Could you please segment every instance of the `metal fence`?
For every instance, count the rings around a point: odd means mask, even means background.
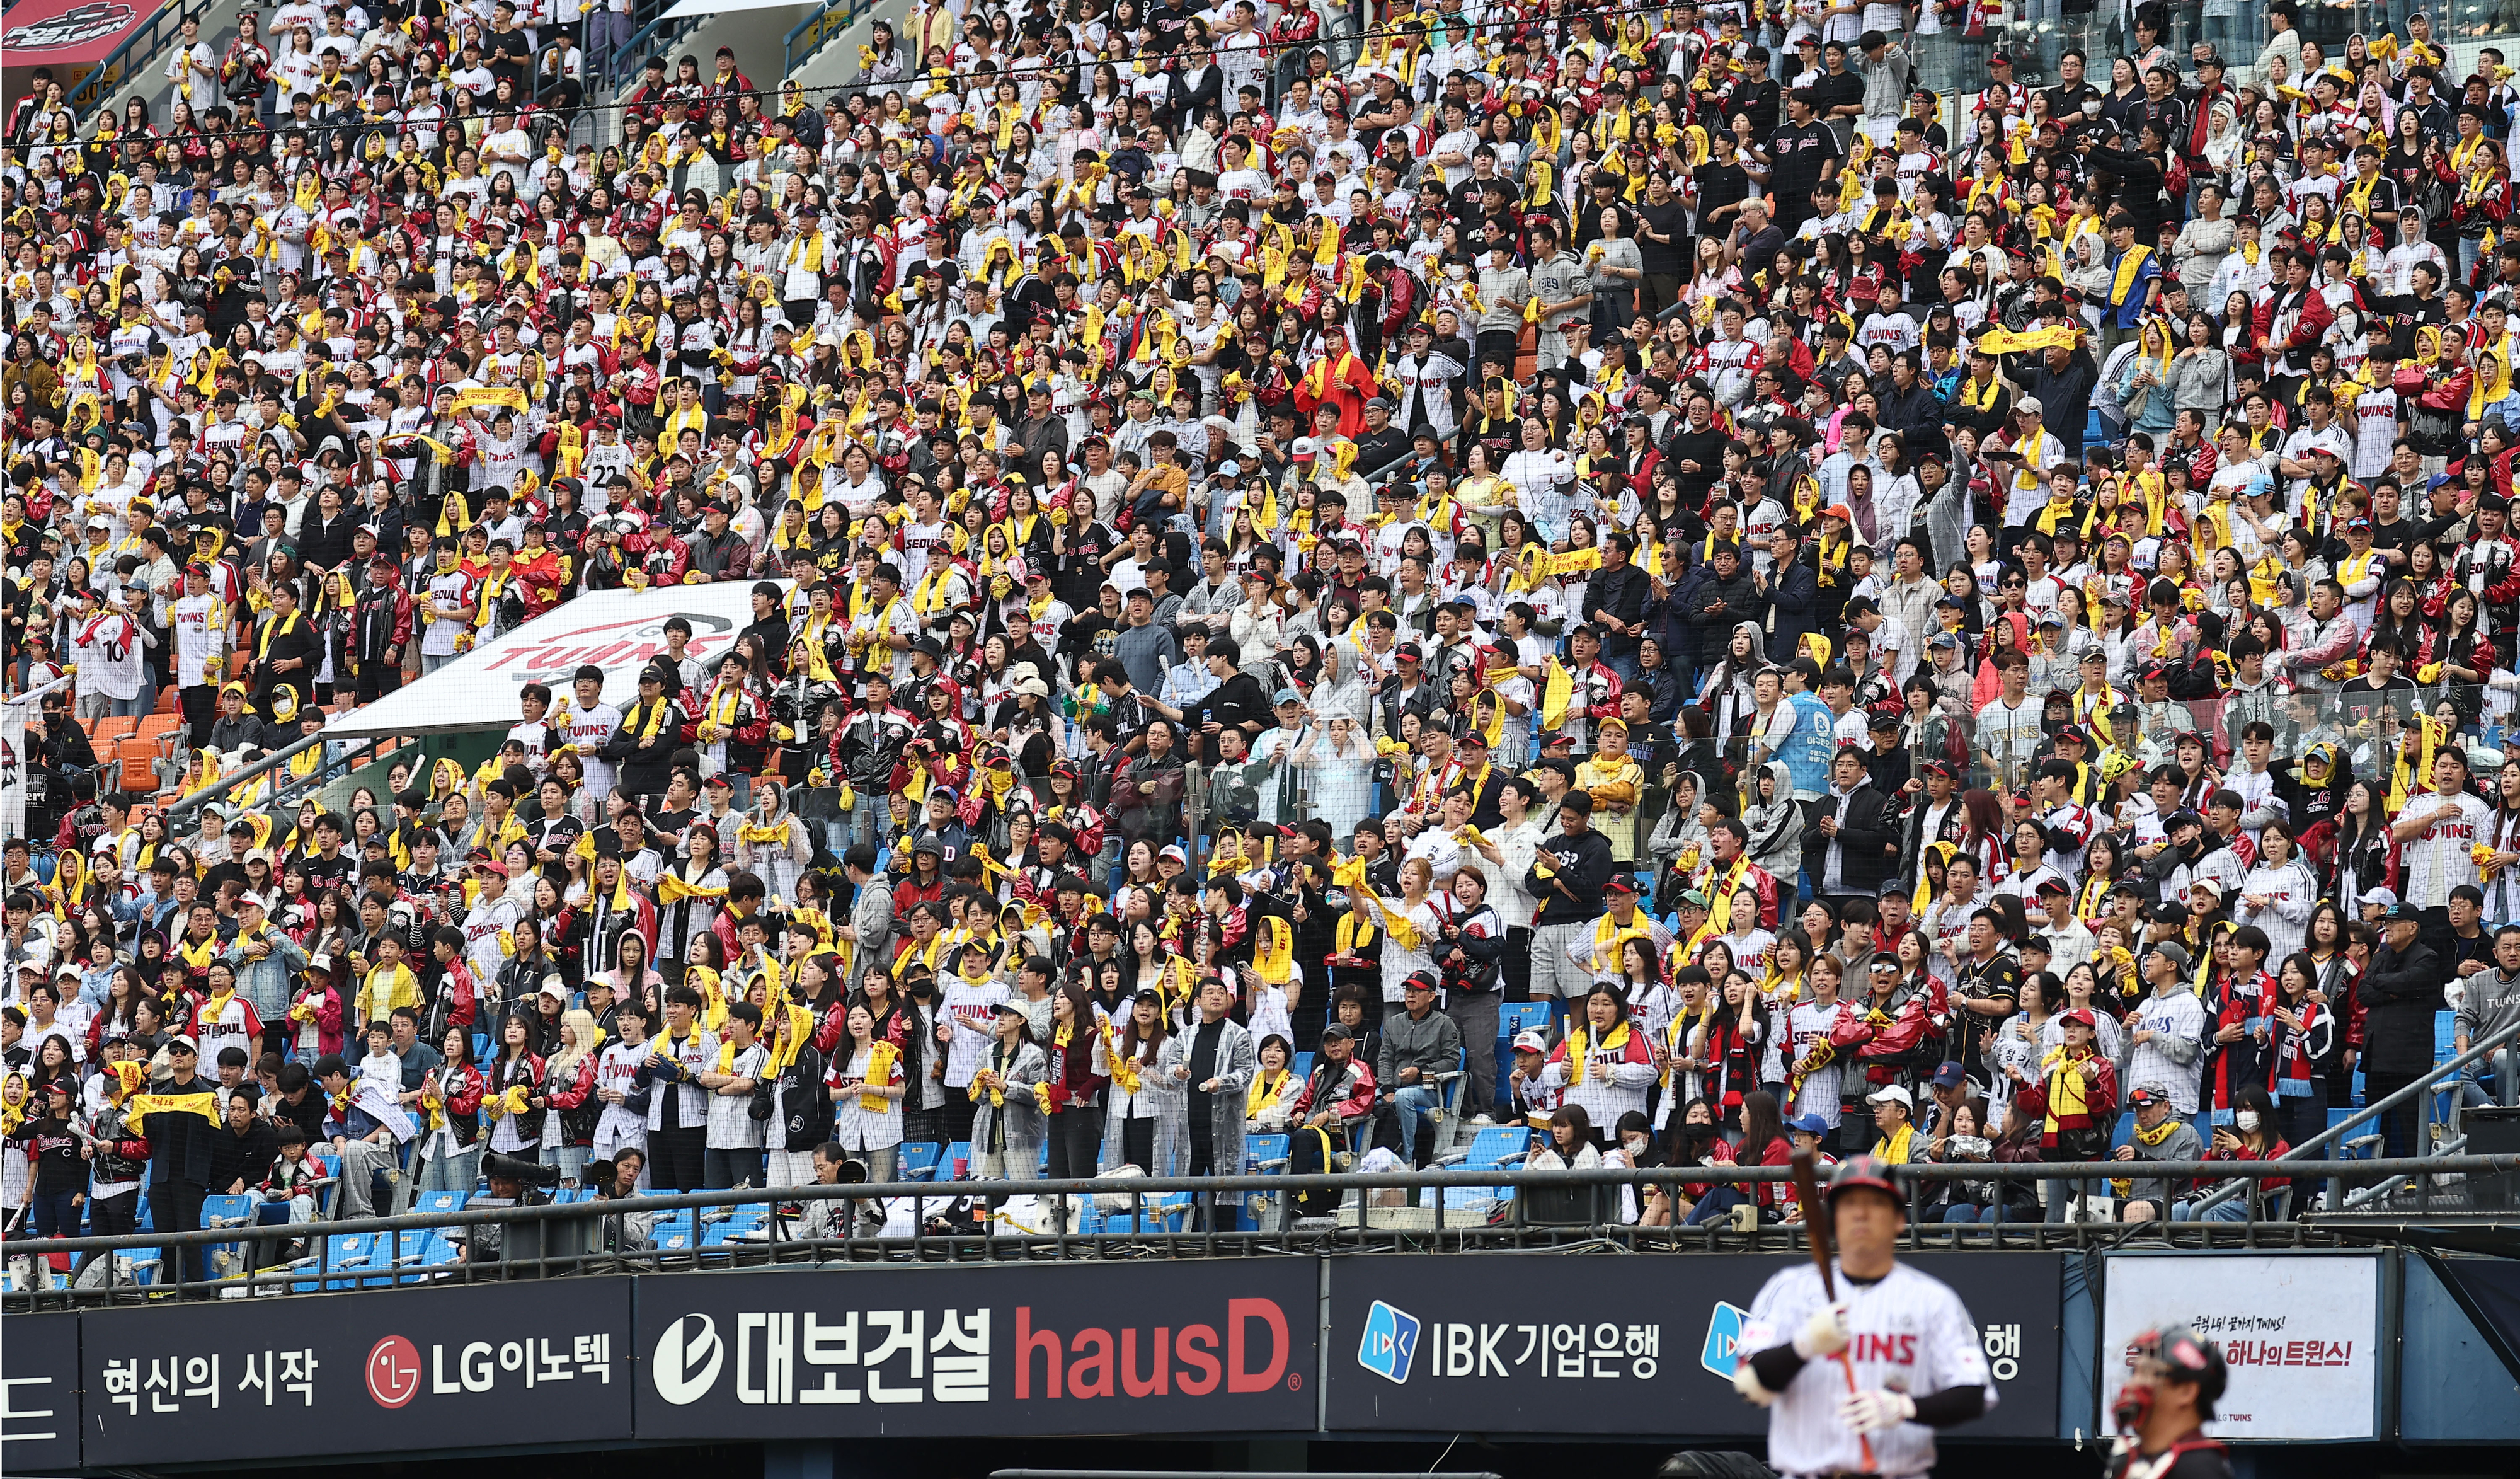
[[[827,1263],[923,1264],[1218,1258],[1367,1251],[1775,1252],[1806,1245],[1797,1222],[1642,1227],[1620,1218],[1623,1194],[1719,1179],[1728,1183],[1786,1183],[1790,1167],[1722,1167],[1563,1170],[837,1184],[706,1192],[527,1206],[469,1206],[453,1213],[15,1243],[12,1254],[67,1256],[84,1265],[68,1286],[13,1289],[0,1304],[12,1314],[176,1298],[234,1298],[594,1274]],[[2179,1248],[2293,1248],[2334,1246],[2354,1232],[2250,1215],[2230,1222],[1931,1224],[1919,1216],[1939,1183],[1992,1179],[1989,1167],[1911,1165],[1894,1169],[1909,1202],[1908,1248],[2109,1250],[2141,1235]],[[2409,1179],[2446,1206],[2505,1205],[2520,1154],[2370,1161],[2356,1170],[2396,1182]],[[2150,1179],[2251,1181],[2299,1177],[2299,1164],[2218,1162],[2003,1165],[1997,1179],[2070,1182],[2120,1170]],[[1032,1230],[1013,1225],[1007,1209],[1022,1200],[1106,1208],[1098,1231]],[[1224,1228],[1218,1198],[1267,1197],[1277,1215],[1255,1227]],[[909,1231],[885,1236],[857,1231],[860,1210],[909,1202]],[[1291,1218],[1289,1197],[1309,1191],[1337,1192],[1346,1209],[1333,1218]],[[837,1201],[835,1233],[807,1236],[799,1208]],[[311,1244],[305,1256],[267,1268],[254,1248],[302,1236]],[[206,1265],[223,1248],[251,1271],[212,1277]],[[1418,1197],[1418,1205],[1381,1205],[1376,1193]],[[708,1230],[735,1223],[745,1232],[713,1238]]]

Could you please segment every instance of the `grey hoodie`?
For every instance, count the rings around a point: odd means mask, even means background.
[[[1773,802],[1752,805],[1742,817],[1749,834],[1748,853],[1753,862],[1782,880],[1798,877],[1802,864],[1801,833],[1803,828],[1803,809],[1793,801],[1793,781],[1789,770],[1782,763],[1770,761],[1759,768],[1773,781]]]

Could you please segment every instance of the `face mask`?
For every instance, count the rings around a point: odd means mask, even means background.
[[[1642,1155],[1646,1150],[1649,1143],[1646,1137],[1641,1136],[1628,1137],[1623,1142],[1625,1148],[1631,1155]]]
[[[2234,1126],[2241,1133],[2254,1132],[2259,1129],[2260,1117],[2255,1111],[2237,1111],[2234,1116]]]

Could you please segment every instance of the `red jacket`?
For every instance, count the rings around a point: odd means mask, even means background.
[[[2057,1069],[2040,1083],[2022,1085],[2017,1101],[2025,1114],[2048,1119],[2042,1130],[2042,1146],[2055,1148],[2059,1130],[2091,1128],[2107,1124],[2116,1111],[2118,1100],[2117,1075],[2110,1059],[2094,1050],[2091,1057],[2069,1065],[2060,1061]],[[2049,1098],[2048,1086],[2055,1072],[2079,1072],[2082,1062],[2097,1063],[2098,1072],[2084,1091],[2085,1112],[2048,1117]]]
[[[1355,1071],[1346,1095],[1328,1105],[1340,1120],[1354,1120],[1372,1111],[1377,1095],[1372,1068],[1360,1057],[1352,1057],[1348,1063]],[[1343,1068],[1325,1055],[1315,1064],[1312,1074],[1297,1094],[1289,1112],[1290,1123],[1300,1122],[1316,1111],[1316,1093],[1327,1095],[1337,1091]]]

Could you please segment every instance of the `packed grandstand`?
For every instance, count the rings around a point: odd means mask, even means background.
[[[2289,2],[2048,20],[1967,4],[1651,5],[929,4],[875,29],[855,81],[807,90],[744,56],[625,55],[627,8],[290,2],[225,43],[176,42],[166,97],[87,116],[40,69],[7,116],[7,732],[25,817],[0,862],[9,1237],[183,1231],[241,1202],[285,1225],[513,1198],[874,1181],[1393,1170],[1441,1161],[1686,1169],[1604,1214],[1654,1227],[1794,1222],[1790,1150],[1971,1167],[1919,1201],[1936,1223],[2282,1221],[2325,1184],[2148,1176],[2142,1165],[2276,1158],[2520,1022],[2520,752],[2504,755],[2520,632],[2508,165],[2512,69],[2422,14],[2322,45]],[[656,649],[618,682],[596,661],[533,681],[479,742],[351,746],[333,725],[598,592],[658,613]],[[721,581],[743,594],[702,661],[679,593]],[[2388,1155],[2431,1151],[2435,1113],[2412,1094],[2377,1122]],[[884,1210],[799,1199],[821,1236],[884,1231]],[[2507,1057],[2448,1086],[2474,1104],[2511,1095]],[[1335,1189],[1278,1199],[1282,1218],[1329,1216]],[[2095,1163],[2088,1181],[2005,1175],[2048,1162]]]

